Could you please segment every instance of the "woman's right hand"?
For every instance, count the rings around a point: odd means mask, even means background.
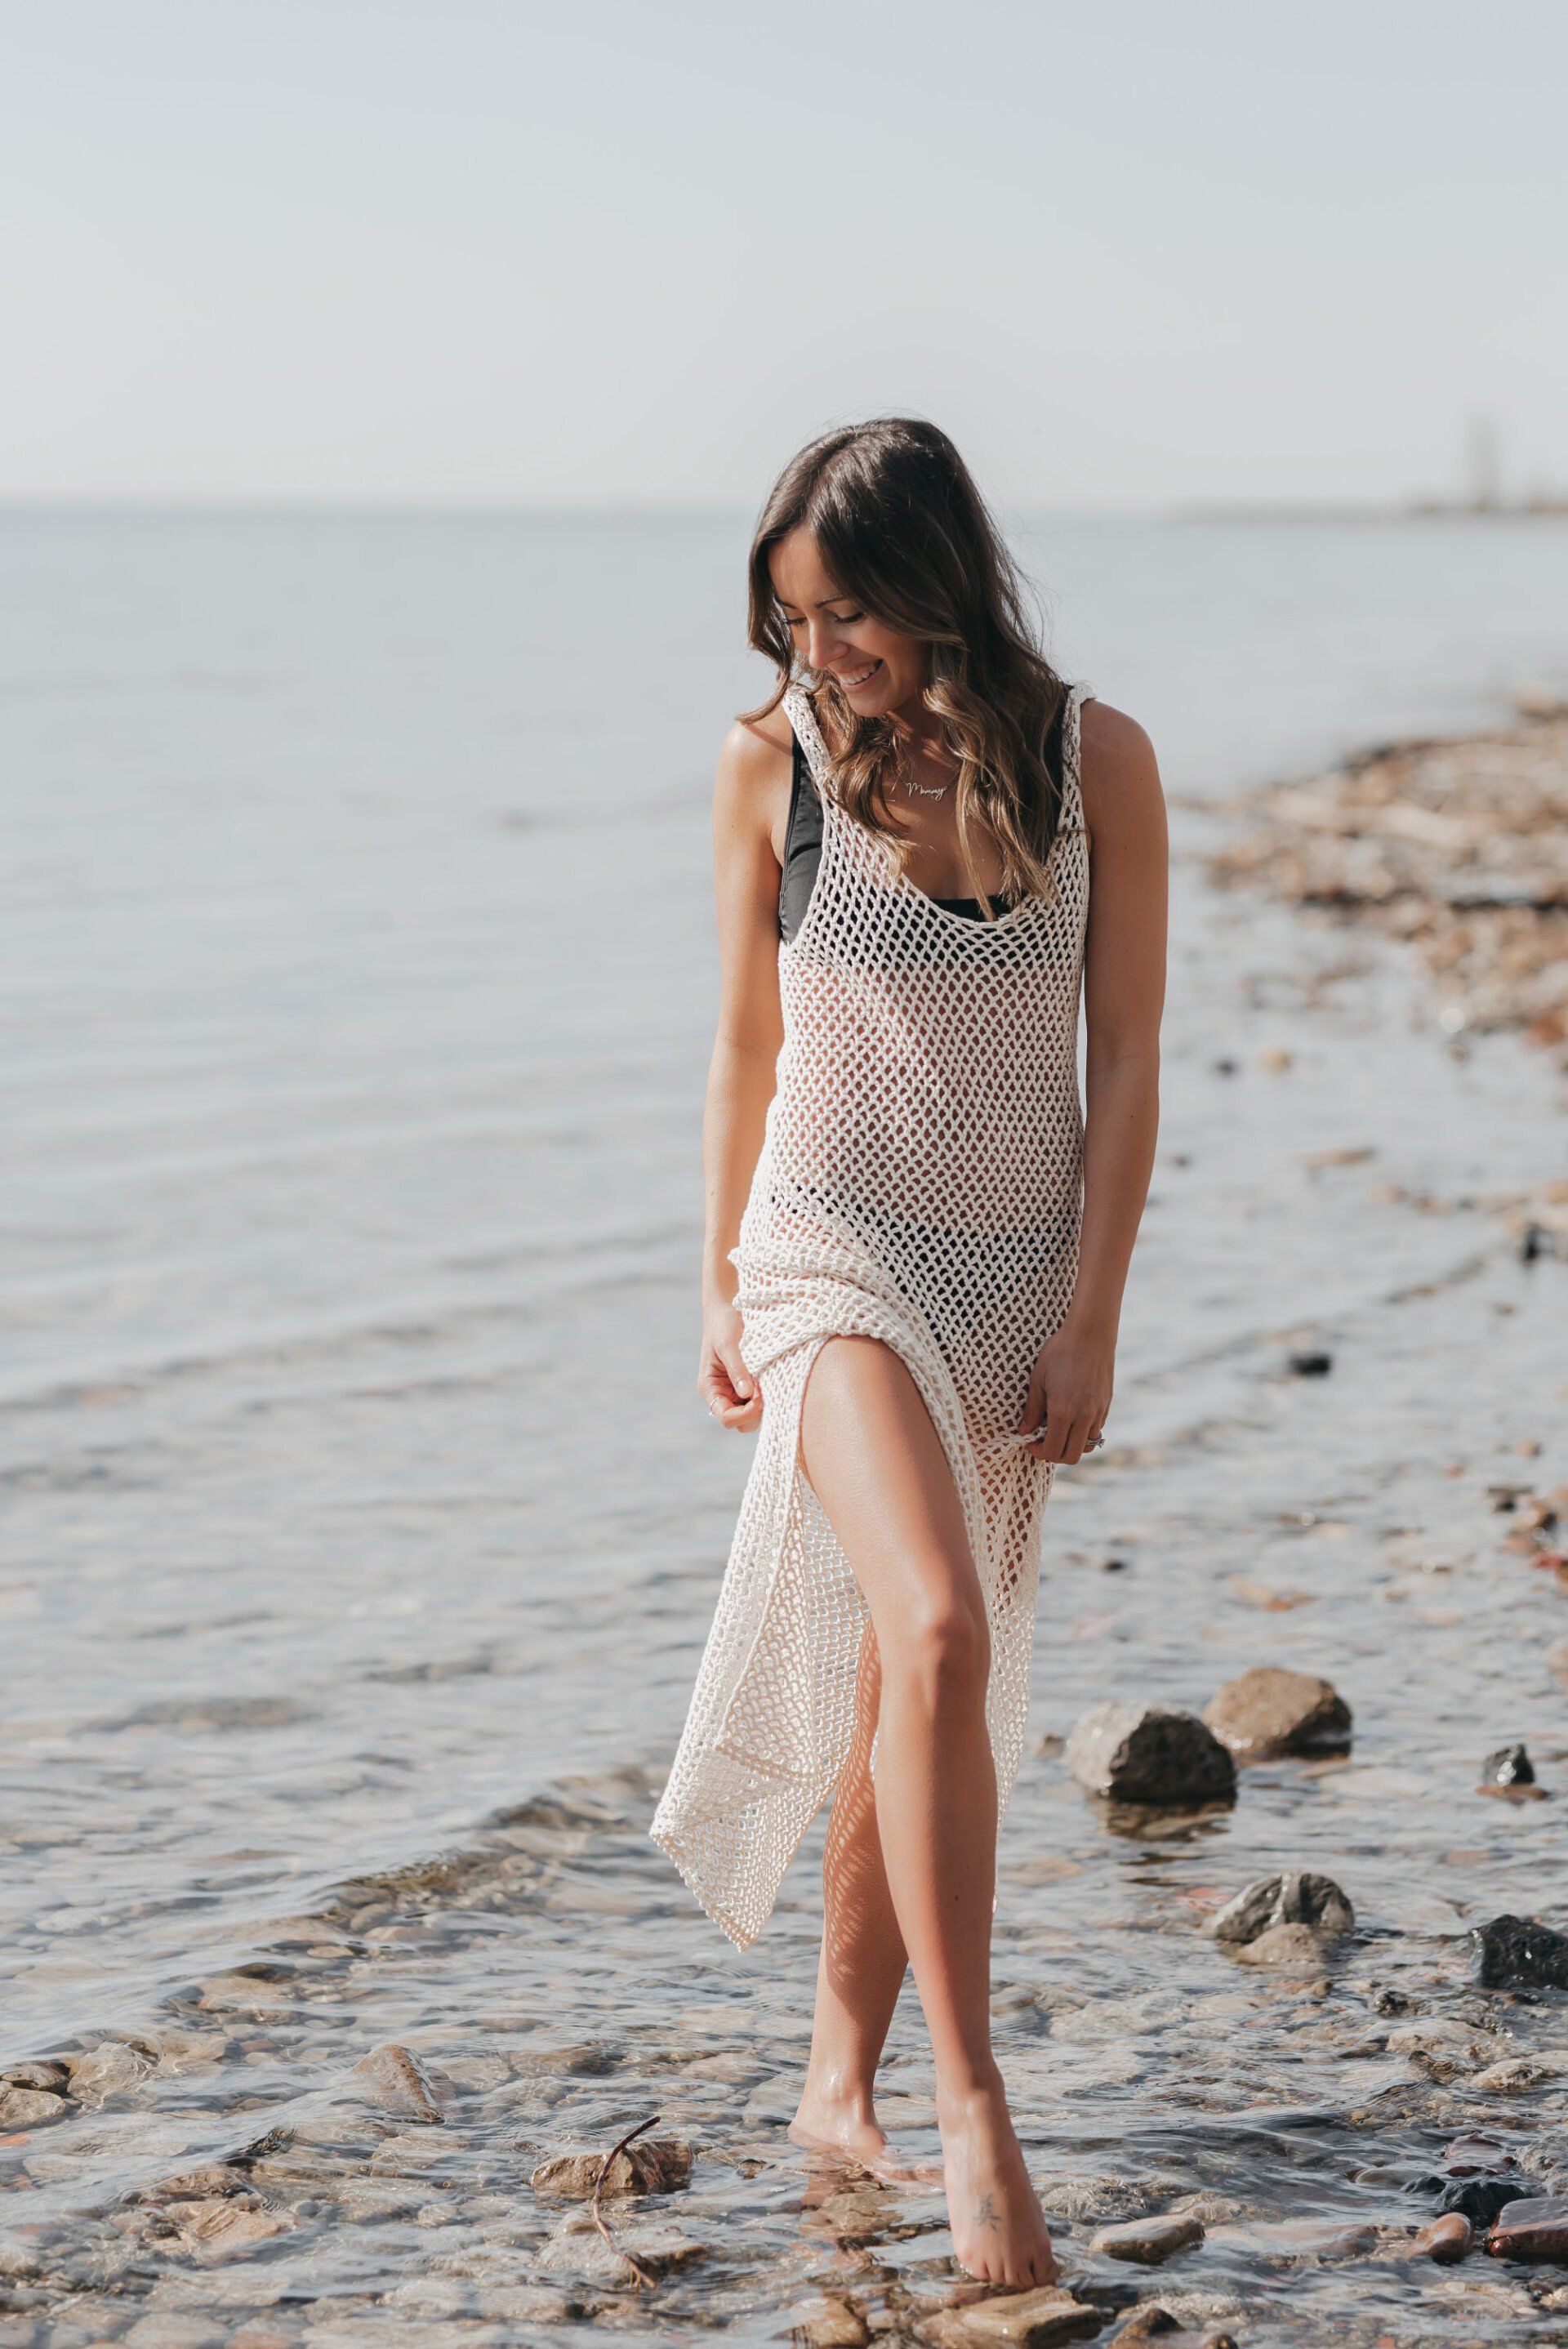
[[[741,1352],[742,1319],[734,1305],[713,1301],[705,1309],[697,1387],[716,1421],[735,1432],[749,1432],[760,1423],[763,1403],[760,1383],[746,1367]]]

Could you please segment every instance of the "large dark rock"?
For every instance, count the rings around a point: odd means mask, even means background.
[[[1488,1756],[1482,1770],[1483,1783],[1502,1786],[1529,1785],[1536,1783],[1536,1775],[1526,1747],[1522,1744],[1514,1744],[1500,1749]]]
[[[1351,1710],[1327,1680],[1279,1667],[1259,1665],[1222,1686],[1204,1710],[1203,1720],[1238,1759],[1250,1761],[1293,1754],[1311,1754],[1343,1750],[1351,1742]]]
[[[1439,2212],[1461,2214],[1477,2228],[1486,2229],[1509,2205],[1532,2198],[1536,2183],[1515,2171],[1505,2171],[1487,2176],[1476,2176],[1450,2180],[1438,2196]]]
[[[1568,1937],[1536,1920],[1504,1914],[1484,1924],[1475,1932],[1476,1979],[1483,1988],[1568,1989]]]
[[[1286,1872],[1254,1881],[1227,1902],[1212,1918],[1208,1930],[1215,1940],[1234,1944],[1248,1945],[1276,1926],[1291,1924],[1305,1926],[1328,1938],[1352,1930],[1356,1919],[1349,1899],[1331,1878],[1305,1870]]]
[[[1080,1719],[1068,1739],[1065,1759],[1073,1775],[1092,1793],[1121,1802],[1160,1807],[1175,1807],[1234,1799],[1235,1768],[1230,1753],[1196,1715],[1175,1709],[1110,1702],[1093,1708]]]

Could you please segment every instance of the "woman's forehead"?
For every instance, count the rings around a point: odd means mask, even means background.
[[[824,564],[813,535],[803,523],[779,541],[769,553],[769,566],[774,590],[780,599],[800,609],[842,600],[843,593]]]

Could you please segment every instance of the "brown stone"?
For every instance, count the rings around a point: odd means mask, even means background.
[[[1417,2235],[1411,2245],[1412,2254],[1429,2258],[1439,2263],[1449,2264],[1462,2261],[1473,2246],[1474,2231],[1470,2220],[1461,2212],[1454,2211],[1439,2218]]]
[[[1108,2342],[1105,2349],[1144,2349],[1144,2344],[1158,2341],[1161,2349],[1238,2349],[1233,2335],[1223,2332],[1199,2332],[1186,2328],[1168,2311],[1158,2305],[1149,2305],[1136,2311]]]
[[[804,2349],[865,2349],[872,2337],[865,2317],[851,2302],[825,2293],[802,2303],[791,2312],[791,2339],[802,2344]]]
[[[389,2044],[374,2051],[355,2066],[355,2074],[379,2105],[403,2117],[426,2124],[439,2125],[445,2120],[439,2092],[417,2055],[399,2044]]]
[[[1150,2216],[1103,2227],[1091,2238],[1090,2251],[1123,2261],[1145,2264],[1158,2264],[1180,2251],[1203,2240],[1204,2230],[1201,2220],[1191,2215]]]
[[[292,2230],[296,2223],[292,2213],[263,2207],[258,2199],[219,2198],[211,2201],[178,2207],[181,2236],[203,2264],[214,2264],[242,2254],[278,2235]]]
[[[1486,2238],[1486,2249],[1491,2255],[1524,2261],[1568,2261],[1568,2195],[1521,2199],[1507,2205],[1497,2217]]]
[[[16,2063],[8,2067],[0,2080],[0,2087],[6,2086],[41,2090],[58,2095],[67,2094],[68,2085],[68,2065],[63,2061],[48,2059]]]
[[[0,2092],[0,2132],[30,2130],[67,2117],[72,2108],[66,2097],[31,2087],[10,2087]]]
[[[1100,2330],[1104,2321],[1103,2312],[1078,2302],[1070,2291],[1060,2285],[1049,2285],[1016,2294],[995,2296],[944,2314],[941,2321],[942,2340],[962,2349],[967,2344],[1004,2344],[1004,2349],[1049,2349],[1049,2344],[1086,2337]]]
[[[95,2106],[135,2089],[153,2068],[153,2059],[126,2044],[106,2041],[84,2054],[69,2059],[70,2092],[73,2098]]]
[[[1284,1922],[1268,1929],[1250,1943],[1234,1946],[1233,1954],[1240,1962],[1253,1967],[1274,1967],[1292,1972],[1315,1973],[1323,1969],[1326,1941],[1307,1925]]]
[[[685,2186],[689,2179],[692,2158],[690,2147],[676,2138],[644,2138],[617,2152],[605,2174],[602,2195],[668,2192]],[[573,2199],[592,2199],[603,2159],[603,2150],[558,2155],[542,2162],[532,2172],[530,2182],[534,2193]]]
[[[1203,1721],[1239,1760],[1252,1761],[1286,1754],[1315,1753],[1342,1749],[1351,1740],[1352,1718],[1349,1707],[1327,1681],[1279,1667],[1263,1666],[1252,1668],[1221,1689],[1204,1710]]]
[[[708,2245],[667,2223],[625,2227],[617,2220],[613,2229],[613,2243],[605,2243],[586,2210],[562,2220],[535,2256],[536,2271],[542,2276],[581,2276],[590,2281],[625,2284],[631,2273],[625,2254],[629,2253],[647,2273],[657,2275],[674,2271],[707,2256]]]

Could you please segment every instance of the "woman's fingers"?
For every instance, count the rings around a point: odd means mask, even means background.
[[[763,1407],[759,1383],[748,1370],[737,1350],[727,1351],[716,1347],[710,1350],[698,1382],[712,1415],[728,1429],[746,1431],[758,1425]]]

